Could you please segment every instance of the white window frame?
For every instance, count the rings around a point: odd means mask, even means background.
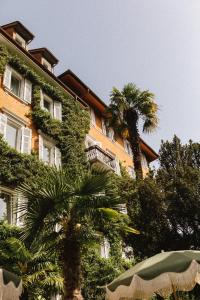
[[[4,113],[5,114],[0,113],[0,126],[2,121],[1,118],[3,118],[3,123],[4,121],[2,128],[0,128],[0,130],[2,130],[1,134],[3,134],[3,136],[6,142],[7,142],[6,138],[7,126],[9,124],[17,129],[16,146],[12,148],[22,153],[31,154],[32,144],[32,130],[26,126],[25,122],[23,122],[16,116],[11,113],[7,110],[5,108]]]
[[[90,123],[92,126],[96,126],[96,120],[95,113],[93,108],[90,108]]]
[[[104,118],[102,118],[102,133],[107,136],[107,130],[106,123]]]
[[[43,66],[47,66],[45,68],[49,70],[51,73],[53,70],[52,66],[50,62],[47,61],[49,60],[47,60],[43,57],[42,56],[41,62]]]
[[[3,85],[8,92],[13,95],[27,104],[31,104],[32,96],[32,83],[28,80],[25,78],[10,66],[8,65],[7,65],[4,73],[3,84]],[[16,77],[20,82],[20,88],[19,95],[16,95],[11,89],[11,82],[12,76]]]
[[[14,35],[14,39],[18,44],[21,44],[19,45],[26,49],[26,41],[17,33],[15,33]],[[20,42],[20,43],[17,42],[17,40]]]
[[[141,155],[141,160],[142,168],[145,169],[149,169],[148,163],[145,155],[144,154],[143,152]]]
[[[16,215],[14,213],[15,210],[14,207],[16,200],[16,198],[14,196],[13,190],[9,189],[5,187],[0,186],[0,194],[4,194],[10,196],[10,212],[6,211],[6,216],[8,224],[10,224],[15,225],[16,223]]]
[[[11,93],[15,95],[16,97],[21,98],[23,99],[23,95],[24,93],[23,89],[24,85],[23,78],[18,72],[13,69],[11,71],[10,87],[10,89]],[[12,80],[12,76],[16,78],[18,81],[19,79],[20,84],[19,91],[19,95],[15,94],[12,90],[11,82]]]
[[[62,106],[61,102],[55,101],[51,98],[45,93],[41,90],[40,92],[41,96],[41,99],[40,104],[42,109],[50,113],[52,117],[58,120],[62,121]],[[47,110],[44,106],[44,101],[47,101],[50,105],[50,110]]]
[[[129,166],[128,169],[129,176],[134,179],[136,178],[135,170],[133,166]]]
[[[115,136],[114,129],[110,127],[108,127],[107,130],[107,137],[113,142],[115,142]]]
[[[59,148],[56,147],[56,143],[53,141],[49,139],[49,138],[42,134],[40,134],[39,137],[39,159],[43,161],[46,164],[52,166],[61,167],[62,161],[61,153],[59,149]],[[50,148],[50,159],[49,163],[45,161],[44,160],[44,146]]]
[[[124,139],[124,148],[126,153],[132,157],[133,157],[133,155],[130,143],[127,139]]]
[[[100,247],[100,254],[102,258],[104,258],[108,259],[110,256],[110,244],[107,238],[104,237]]]

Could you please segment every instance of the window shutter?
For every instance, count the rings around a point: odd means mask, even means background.
[[[107,130],[105,122],[105,121],[102,117],[102,130],[103,134],[107,135],[105,134],[107,134]]]
[[[108,132],[108,136],[113,142],[114,140],[114,132],[113,128],[109,128]]]
[[[121,175],[121,172],[119,160],[116,156],[115,160],[116,164],[116,173],[117,175]]]
[[[126,139],[124,139],[124,144],[125,152],[128,153],[128,144]]]
[[[28,102],[29,103],[31,103],[32,97],[32,84],[29,80],[25,79],[24,94],[24,100]]]
[[[61,165],[61,153],[59,149],[60,148],[55,147],[55,166],[59,168]]]
[[[23,99],[25,98],[25,80],[22,78],[21,77],[20,84],[20,98]]]
[[[96,124],[95,114],[93,109],[91,107],[90,111],[91,123],[91,124],[95,126]]]
[[[41,135],[39,135],[39,159],[43,160],[43,139]]]
[[[60,120],[61,122],[62,118],[62,106],[61,102],[55,101],[54,102],[54,118]]]
[[[146,157],[142,152],[141,158],[141,162],[142,166],[144,169],[148,169],[148,165]]]
[[[15,209],[16,213],[16,222],[15,222],[17,226],[22,227],[24,223],[23,220],[24,222],[24,212],[22,208],[22,206],[24,207],[25,200],[21,194],[18,194],[16,198],[16,211]]]
[[[31,153],[31,149],[32,135],[32,130],[26,127],[22,127],[21,131],[22,135],[21,140],[21,153],[31,154],[29,153]]]
[[[6,134],[6,130],[7,120],[7,116],[1,113],[0,114],[0,134],[2,134],[5,139]]]
[[[44,100],[43,102],[44,98],[43,96],[43,92],[40,88],[40,106],[43,110],[44,108]]]
[[[107,238],[104,238],[102,243],[101,246],[101,252],[100,250],[101,254],[101,257],[105,258],[109,258],[110,246],[110,244]]]
[[[8,88],[10,89],[11,81],[11,77],[12,69],[8,66],[7,65],[4,73],[4,75],[3,84]]]

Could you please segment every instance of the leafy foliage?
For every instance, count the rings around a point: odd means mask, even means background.
[[[40,297],[45,300],[49,299],[52,294],[57,293],[62,291],[63,287],[63,280],[60,275],[61,273],[60,268],[55,255],[50,257],[43,247],[34,247],[31,249],[29,248],[19,239],[20,235],[20,229],[16,227],[6,224],[0,224],[0,265],[12,272],[16,274],[22,278],[23,286],[23,290],[22,299],[26,300],[28,299],[33,300],[37,300],[41,299]]]
[[[112,280],[118,276],[123,272],[129,268],[130,268],[133,263],[132,261],[124,259],[120,255],[119,259],[115,259],[116,257],[112,255],[107,259],[100,257],[99,253],[95,248],[90,248],[84,256],[83,254],[83,271],[82,273],[83,277],[82,284],[82,288],[83,296],[85,300],[105,300],[105,285],[112,281]]]
[[[132,226],[136,227],[142,233],[127,241],[133,246],[135,255],[141,258],[155,254],[163,250],[200,249],[200,234],[199,230],[200,226],[200,182],[199,153],[200,145],[191,141],[183,146],[178,138],[174,137],[173,141],[167,141],[162,143],[160,154],[160,167],[154,176],[150,176],[143,181],[130,184],[127,193],[124,187],[122,195],[127,201],[129,208],[129,215],[132,222]],[[126,179],[124,186],[128,184]]]
[[[86,169],[88,167],[84,148],[84,140],[86,135],[89,130],[89,114],[87,110],[83,109],[79,103],[66,93],[65,94],[56,87],[47,83],[45,79],[40,76],[16,55],[11,54],[4,46],[0,44],[0,74],[3,74],[7,63],[9,64],[23,76],[33,83],[32,111],[29,117],[32,118],[35,127],[54,139],[61,151],[63,165],[66,165],[71,168],[72,176],[78,176],[79,171]],[[40,106],[40,90],[42,90],[55,101],[58,101],[62,103],[62,111],[63,115],[62,122],[54,119],[49,112],[43,110]],[[76,122],[78,118],[79,122]]]
[[[37,181],[37,179],[41,178],[44,171],[47,167],[43,163],[39,161],[35,155],[29,155],[20,153],[8,146],[6,142],[5,142],[0,135],[0,185],[14,188],[23,182],[26,182],[34,180]]]
[[[48,251],[54,253],[56,246],[63,269],[65,293],[65,299],[71,299],[75,292],[80,289],[81,259],[85,246],[98,239],[97,231],[104,233],[115,227],[120,233],[120,230],[130,231],[127,218],[122,214],[114,210],[121,203],[121,199],[114,194],[112,187],[112,181],[110,181],[110,172],[101,168],[82,173],[75,181],[71,176],[71,173],[66,169],[57,170],[52,167],[49,171],[43,174],[43,179],[39,188],[34,183],[24,184],[17,190],[24,195],[27,201],[22,207],[25,211],[25,220],[23,230],[23,239],[29,243],[42,243],[48,246]],[[59,229],[55,231],[57,224]]]
[[[158,122],[157,113],[158,108],[156,103],[154,101],[154,95],[148,91],[141,91],[137,86],[132,83],[127,84],[121,91],[114,87],[111,94],[111,102],[108,109],[109,116],[108,120],[109,126],[113,128],[116,132],[129,140],[131,145],[133,156],[133,161],[136,173],[136,178],[141,179],[142,177],[141,154],[140,144],[139,131],[138,125],[140,118],[143,122],[143,131],[148,133],[153,131],[157,126]]]

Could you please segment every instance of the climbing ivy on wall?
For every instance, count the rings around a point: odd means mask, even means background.
[[[89,114],[87,110],[83,109],[79,103],[73,99],[73,97],[67,94],[63,93],[57,88],[47,83],[45,79],[40,76],[23,61],[17,56],[10,53],[4,45],[0,45],[0,75],[3,75],[6,65],[9,64],[24,77],[32,82],[33,89],[32,94],[32,110],[29,116],[32,120],[35,127],[52,138],[60,149],[62,156],[62,162],[63,166],[67,166],[73,176],[77,176],[83,170],[87,168],[87,162],[84,147],[84,139],[89,130]],[[13,186],[16,186],[18,182],[22,182],[19,178],[23,177],[23,173],[25,174],[27,167],[23,165],[25,160],[29,166],[30,176],[35,173],[35,164],[44,165],[35,158],[37,157],[25,156],[15,151],[9,147],[7,147],[5,152],[10,161],[4,169],[3,165],[0,171],[1,184],[11,182]],[[51,114],[40,107],[40,91],[41,89],[50,97],[54,100],[62,103],[62,122],[51,117]],[[17,156],[18,168],[21,164],[21,172],[19,177],[15,171],[16,159]],[[7,173],[11,173],[6,180],[5,172],[7,167]],[[0,162],[2,164],[6,159]],[[25,175],[23,179],[28,178]]]

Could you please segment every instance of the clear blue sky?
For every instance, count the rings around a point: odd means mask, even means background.
[[[108,104],[109,94],[113,86],[120,88],[126,83],[134,82],[142,89],[148,89],[155,93],[157,102],[161,108],[159,113],[160,121],[159,127],[156,133],[149,136],[145,135],[145,140],[158,151],[161,139],[171,139],[175,133],[185,142],[190,138],[196,141],[200,141],[200,0],[56,0],[36,0],[32,1],[22,0],[1,0],[0,7],[0,23],[5,24],[15,20],[19,20],[36,35],[31,48],[47,46],[61,62],[56,68],[57,75],[69,68],[74,72]]]

